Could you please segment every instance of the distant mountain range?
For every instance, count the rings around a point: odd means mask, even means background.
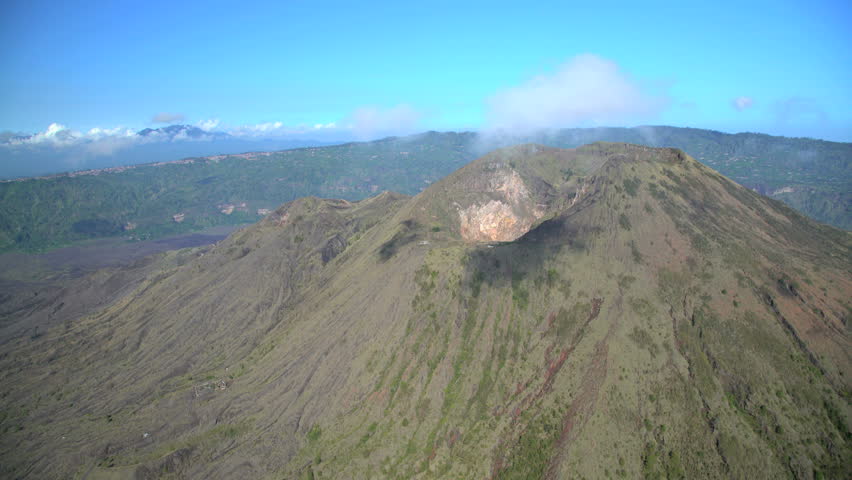
[[[175,160],[187,157],[239,153],[248,151],[275,150],[342,143],[334,140],[305,138],[258,138],[232,135],[226,132],[205,130],[191,125],[171,125],[159,128],[148,128],[135,132],[131,131],[89,134],[64,129],[46,134],[22,135],[0,134],[0,179],[23,178],[55,174],[84,169],[88,170]]]
[[[194,139],[202,139],[227,138],[232,136],[225,132],[207,131],[197,127],[189,125],[170,125],[170,126],[153,129],[147,127],[136,134],[143,137],[158,137],[170,140],[185,138]]]
[[[225,138],[232,137],[227,132],[207,131],[197,127],[189,125],[169,125],[169,126],[158,128],[146,128],[137,132],[137,136],[167,141],[171,141],[185,139],[206,139]],[[38,137],[34,134],[32,135],[12,135],[0,136],[0,145],[21,145],[32,141]],[[59,131],[52,135],[52,138],[60,142],[67,142],[86,138],[81,136],[75,136],[72,131],[66,129]]]
[[[813,221],[781,203],[735,183],[681,150],[602,142],[568,150],[529,143],[501,148],[467,163],[473,135],[432,133],[409,138],[266,154],[208,158],[125,171],[4,184],[3,207],[16,188],[32,213],[53,208],[46,220],[85,211],[71,226],[79,234],[105,232],[118,220],[147,224],[144,214],[168,214],[167,223],[181,225],[204,218],[231,218],[250,205],[242,219],[253,219],[261,198],[271,210],[262,220],[207,248],[164,253],[121,269],[104,270],[71,282],[54,278],[0,294],[0,371],[4,384],[0,405],[0,474],[4,478],[546,479],[569,478],[848,478],[852,448],[849,397],[852,375],[849,328],[852,260],[852,234]],[[357,202],[306,197],[275,207],[271,198],[305,191],[364,199]],[[465,165],[442,178],[433,173],[448,167],[448,158]],[[373,193],[390,185],[419,194]]]
[[[254,222],[283,202],[310,195],[357,201],[383,190],[414,194],[485,152],[507,144],[530,141],[557,147],[571,147],[600,140],[681,148],[701,162],[716,169],[748,187],[782,201],[817,220],[846,229],[852,228],[852,144],[751,134],[726,134],[707,130],[666,127],[583,129],[560,130],[531,138],[484,137],[475,133],[431,132],[418,135],[367,142],[269,152],[193,157],[179,161],[75,172],[43,178],[0,183],[0,250],[36,250],[50,248],[94,237],[122,235],[134,239],[146,239],[218,225]],[[181,126],[149,135],[190,135],[191,129]],[[208,142],[160,143],[175,149],[184,144],[218,145],[219,139]]]
[[[36,134],[15,135],[7,132],[0,135],[0,145],[25,145],[37,138]],[[62,130],[53,135],[54,139],[60,142],[65,142],[72,141],[78,138],[69,130]]]

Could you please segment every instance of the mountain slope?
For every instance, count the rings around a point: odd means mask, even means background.
[[[184,158],[263,151],[269,151],[345,143],[341,140],[292,137],[260,138],[250,135],[234,135],[220,131],[206,130],[190,125],[172,125],[156,128],[146,128],[136,132],[126,128],[121,131],[95,129],[87,133],[72,131],[54,123],[47,132],[33,135],[16,135],[0,131],[0,179],[49,176],[76,170],[121,170],[143,164],[173,161]]]
[[[178,124],[154,129],[150,128],[146,128],[137,132],[137,136],[148,137],[161,137],[170,141],[180,138],[193,139],[222,138],[230,137],[230,135],[224,132],[217,132],[215,131],[209,132],[200,128],[189,125],[176,125]]]
[[[235,225],[259,221],[266,211],[293,199],[312,195],[359,200],[389,188],[404,193],[415,193],[473,158],[464,148],[473,134],[436,134],[412,138],[273,152],[185,159],[180,161],[82,172],[40,179],[0,182],[0,251],[11,249],[39,250],[97,237],[120,235],[138,239],[147,239],[224,224]],[[174,215],[184,213],[181,222],[174,221]]]
[[[72,173],[51,177],[0,183],[0,250],[40,250],[100,236],[124,236],[137,239],[155,238],[221,224],[236,225],[259,220],[264,212],[284,202],[310,195],[358,200],[385,189],[413,195],[490,149],[519,142],[518,138],[501,138],[471,133],[431,132],[414,136],[359,143],[284,151],[191,158],[176,162],[139,165]],[[733,135],[708,130],[667,127],[641,127],[631,128],[564,129],[519,139],[558,147],[574,147],[596,141],[617,141],[680,149],[745,186],[782,201],[817,220],[848,230],[852,225],[852,144],[744,133]],[[171,158],[193,155],[180,142],[156,144],[171,151]],[[238,151],[261,148],[253,144],[229,150],[220,139],[210,143],[209,150]],[[174,214],[184,213],[181,223],[173,220]],[[186,142],[197,147],[208,142]],[[162,152],[147,158],[162,158]]]
[[[1,347],[0,370],[4,374],[2,463],[8,476],[63,477],[75,472],[140,478],[171,477],[445,478],[686,477],[842,477],[849,467],[850,234],[810,221],[782,204],[742,188],[678,150],[600,143],[569,151],[522,144],[480,158],[412,198],[387,193],[356,203],[307,198],[284,205],[258,224],[236,233],[200,257],[164,271],[104,310],[34,339],[22,338]]]
[[[788,138],[756,133],[729,134],[711,130],[662,126],[641,126],[633,128],[604,128],[564,129],[541,133],[521,138],[491,138],[486,142],[487,148],[524,141],[542,143],[553,147],[572,148],[598,141],[625,142],[654,147],[672,147],[680,149],[739,183],[760,193],[782,201],[803,213],[822,222],[849,230],[852,226],[852,192],[852,147],[849,143],[831,142],[807,138]]]

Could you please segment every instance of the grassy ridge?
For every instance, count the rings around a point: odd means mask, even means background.
[[[260,220],[258,209],[273,209],[284,202],[310,195],[351,200],[359,200],[384,190],[414,193],[473,158],[466,148],[473,134],[426,134],[421,137],[292,150],[248,157],[232,156],[222,159],[195,159],[193,163],[175,163],[126,169],[115,173],[69,176],[0,183],[0,251],[16,249],[42,250],[93,237],[124,235],[138,239],[147,239],[224,224],[238,224]],[[219,205],[236,205],[233,213],[223,214]],[[185,213],[182,223],[175,222],[172,215]]]
[[[285,202],[307,195],[358,201],[384,189],[413,195],[486,151],[508,144],[533,141],[555,147],[573,147],[600,140],[679,148],[736,181],[782,201],[817,220],[845,229],[852,229],[852,144],[780,137],[748,133],[733,135],[706,130],[668,127],[561,129],[551,134],[520,138],[481,138],[473,133],[431,133],[380,141],[284,151],[263,155],[232,155],[219,159],[194,159],[193,163],[178,163],[122,169],[97,175],[78,175],[0,183],[0,250],[43,250],[94,237],[125,235],[134,239],[147,239],[224,224],[239,224],[259,220],[258,209],[272,209]],[[223,214],[219,205],[235,204],[233,213]],[[172,215],[185,213],[183,222],[174,222]]]
[[[78,474],[230,478],[237,472],[252,478],[820,478],[842,478],[850,456],[849,351],[850,234],[808,220],[784,205],[744,189],[679,151],[601,143],[569,152],[529,144],[486,155],[412,198],[386,193],[358,203],[307,198],[288,203],[258,223],[148,275],[135,290],[94,314],[2,345],[0,367],[5,386],[0,408],[0,474],[58,479]],[[529,199],[546,214],[526,233],[510,242],[469,243],[459,235],[459,211],[488,199],[504,201],[520,192],[505,188],[509,168],[524,180]],[[583,175],[582,188],[565,172],[568,168]]]

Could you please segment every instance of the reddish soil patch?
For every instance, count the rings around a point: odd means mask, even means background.
[[[557,316],[556,312],[552,312],[548,315],[547,320],[547,326],[546,330],[542,333],[542,339],[549,332],[551,331],[554,325],[556,317]]]
[[[563,417],[562,425],[562,432],[556,444],[556,455],[552,458],[547,472],[545,476],[546,479],[555,479],[564,454],[564,446],[575,438],[576,434],[587,421],[591,415],[599,393],[605,379],[607,370],[607,359],[608,347],[606,341],[602,340],[596,346],[594,357],[591,365],[584,376],[577,396]]]
[[[603,298],[594,298],[591,304],[591,311],[578,333],[567,348],[563,348],[556,359],[551,359],[552,350],[556,347],[555,343],[548,346],[545,352],[545,369],[544,379],[540,387],[525,397],[512,410],[512,427],[510,431],[514,433],[519,419],[522,413],[546,394],[551,392],[555,378],[569,356],[575,349],[583,337],[583,333],[591,322],[598,317],[603,303]],[[612,326],[605,339],[598,343],[592,366],[584,378],[580,395],[566,414],[566,418],[571,424],[570,432],[573,426],[575,413],[571,413],[572,409],[579,411],[582,403],[578,403],[587,389],[594,390],[594,396],[591,400],[592,406],[597,396],[597,391],[601,386],[587,385],[590,377],[601,377],[597,381],[602,384],[606,369],[606,341],[612,331]],[[494,479],[503,467],[503,446],[510,442],[505,439],[498,443],[492,465],[490,478]],[[598,371],[600,367],[595,367],[600,361],[601,354],[603,359],[603,375]],[[525,428],[521,428],[517,435],[513,435],[512,443],[516,442],[518,436],[523,434]],[[563,432],[560,442],[567,441],[567,436],[565,432],[565,422],[563,422]],[[499,410],[495,409],[495,413],[506,411],[508,406]],[[529,379],[526,384],[532,383]],[[603,353],[599,352],[603,347]]]
[[[389,389],[386,387],[378,391],[373,392],[367,397],[367,401],[374,404],[379,405],[383,405],[387,401],[389,394]]]
[[[460,438],[460,434],[458,430],[454,429],[448,434],[447,443],[448,446],[451,450],[454,445]]]

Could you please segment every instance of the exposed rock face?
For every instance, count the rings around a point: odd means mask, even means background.
[[[492,200],[483,205],[473,205],[459,212],[461,225],[461,235],[465,240],[475,242],[498,241],[510,241],[519,237],[528,230],[532,223],[515,215],[510,205],[496,200]]]
[[[544,214],[536,205],[519,174],[513,170],[500,170],[490,177],[487,184],[485,193],[498,197],[483,203],[475,203],[465,208],[459,210],[460,230],[463,239],[470,242],[509,241],[515,240],[528,231],[535,221]]]

